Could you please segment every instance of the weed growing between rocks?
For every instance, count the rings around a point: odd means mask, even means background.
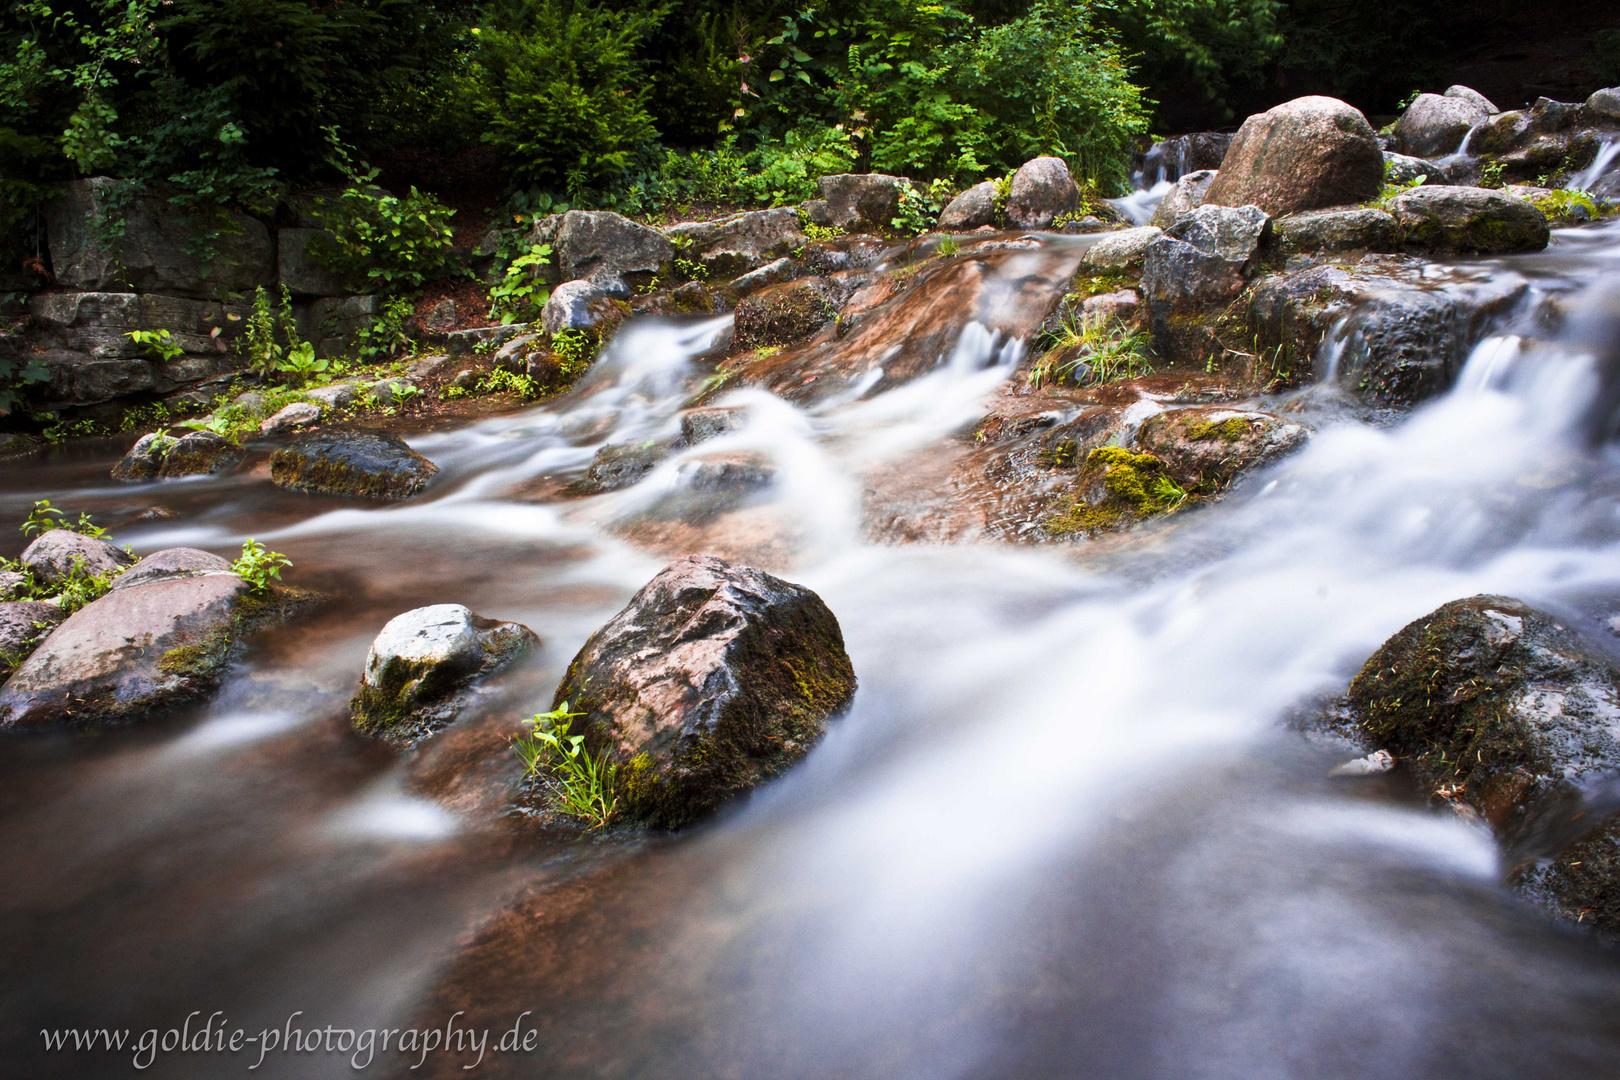
[[[253,592],[266,593],[273,587],[272,582],[279,583],[281,568],[293,566],[291,560],[283,554],[267,550],[263,545],[251,538],[243,544],[241,556],[232,564],[232,571],[244,580]]]
[[[1088,320],[1066,315],[1047,353],[1033,365],[1027,376],[1028,385],[1033,389],[1049,384],[1083,386],[1138,378],[1151,374],[1153,369],[1145,354],[1149,341],[1148,333],[1130,329],[1118,320]]]
[[[525,722],[532,726],[530,732],[513,740],[514,751],[524,766],[524,778],[538,778],[544,786],[552,807],[559,812],[579,820],[593,830],[607,827],[619,817],[618,769],[607,754],[593,755],[584,747],[584,735],[570,734],[571,722],[585,713],[569,711],[569,703],[565,701],[549,712],[537,715]]]

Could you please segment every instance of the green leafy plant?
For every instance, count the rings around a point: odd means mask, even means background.
[[[245,411],[234,405],[227,405],[201,417],[187,419],[180,422],[180,426],[217,435],[234,441],[237,431],[241,428],[246,417]]]
[[[282,369],[283,362],[289,350],[297,347],[300,341],[292,308],[290,290],[282,284],[278,304],[263,287],[256,288],[243,333],[238,340],[237,350],[253,370],[263,376],[268,376]]]
[[[589,333],[580,329],[566,328],[553,335],[551,349],[557,359],[560,371],[567,378],[572,379],[584,373],[594,359],[597,351],[597,343]]]
[[[961,250],[960,246],[954,236],[945,235],[940,241],[936,251],[941,258],[953,258],[959,254]]]
[[[307,242],[310,257],[340,276],[369,280],[377,290],[388,295],[415,289],[444,275],[453,265],[449,254],[454,240],[450,220],[455,212],[413,186],[404,198],[395,197],[372,184],[377,174],[374,170],[360,177],[335,200],[317,206],[312,215],[322,229]]]
[[[503,273],[501,281],[490,289],[491,307],[488,317],[500,320],[501,325],[532,322],[538,318],[550,294],[539,278],[540,269],[550,260],[552,250],[550,244],[532,244],[526,252],[509,261]]]
[[[916,184],[908,182],[902,189],[896,217],[890,223],[898,233],[904,236],[919,235],[933,228],[941,211],[948,202],[952,194],[952,186],[949,180],[939,179],[920,189]]]
[[[1482,161],[1480,171],[1481,175],[1478,186],[1482,188],[1501,188],[1505,186],[1504,176],[1505,166],[1501,161]]]
[[[83,556],[74,555],[70,563],[69,572],[54,584],[54,601],[63,614],[70,614],[95,601],[110,591],[114,580],[121,571],[109,571],[98,574],[91,573],[86,566]]]
[[[1145,331],[1131,330],[1117,320],[1078,319],[1071,314],[1066,314],[1047,354],[1033,365],[1026,378],[1031,387],[1068,382],[1075,385],[1099,385],[1115,381],[1139,378],[1152,373],[1153,369],[1144,353],[1150,337]]]
[[[477,392],[484,394],[510,393],[525,398],[533,398],[540,396],[540,390],[533,378],[526,374],[514,373],[501,368],[497,368],[487,373],[477,386]]]
[[[269,591],[275,583],[280,583],[281,568],[293,566],[292,562],[286,555],[268,550],[254,539],[250,539],[243,544],[241,555],[232,565],[232,571],[242,578],[253,592],[262,593]]]
[[[169,361],[183,355],[184,349],[174,342],[169,331],[165,329],[158,330],[138,330],[129,332],[125,335],[134,343],[142,347],[153,358],[162,361]]]
[[[385,301],[382,313],[374,318],[356,337],[355,347],[361,359],[368,362],[397,355],[412,347],[412,341],[405,329],[414,312],[414,306],[408,298],[398,295]]]
[[[330,365],[327,359],[316,359],[314,345],[306,341],[287,349],[280,365],[282,371],[289,376],[294,385],[303,386],[314,376],[326,372]]]
[[[513,740],[514,751],[523,765],[525,777],[544,776],[557,809],[584,822],[592,829],[605,828],[618,817],[619,799],[616,789],[617,769],[607,754],[594,756],[584,747],[584,736],[571,733],[572,721],[586,714],[571,711],[565,700],[556,709],[530,718],[530,732]]]
[[[81,513],[76,520],[69,518],[66,512],[53,506],[49,500],[38,500],[34,504],[29,516],[20,527],[25,536],[33,536],[51,530],[65,530],[100,539],[107,535],[106,530],[94,525],[88,513]]]

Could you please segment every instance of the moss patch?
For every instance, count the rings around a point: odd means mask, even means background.
[[[1081,468],[1075,491],[1044,524],[1045,531],[1055,539],[1121,530],[1141,521],[1169,513],[1180,507],[1187,497],[1186,492],[1169,476],[1164,461],[1151,454],[1139,454],[1117,447],[1101,447],[1090,452]]]
[[[1197,421],[1187,424],[1184,429],[1188,438],[1197,441],[1219,441],[1229,444],[1240,442],[1250,431],[1250,419],[1241,417],[1233,417],[1221,422],[1209,421]]]

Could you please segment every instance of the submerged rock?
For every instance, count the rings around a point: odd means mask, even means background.
[[[695,554],[675,562],[642,588],[622,611],[590,637],[571,664],[554,700],[585,714],[581,726],[588,749],[618,762],[628,812],[656,827],[679,828],[711,812],[728,799],[776,775],[798,761],[824,733],[826,722],[846,710],[854,695],[856,682],[837,619],[815,593],[755,569]]]
[[[675,447],[675,441],[670,439],[656,439],[638,443],[607,444],[598,450],[585,474],[572,488],[576,494],[593,495],[634,486],[666,458]]]
[[[1615,784],[1620,776],[1620,669],[1553,616],[1511,598],[1487,595],[1451,602],[1406,626],[1374,654],[1351,683],[1350,700],[1360,732],[1372,745],[1392,752],[1433,797],[1471,807],[1518,857],[1517,881],[1530,895],[1567,918],[1620,934],[1620,825],[1599,815],[1583,815],[1585,795]]]
[[[1404,231],[1405,247],[1443,253],[1500,254],[1543,250],[1550,240],[1550,229],[1545,216],[1532,204],[1501,191],[1461,186],[1423,186],[1401,194],[1389,202],[1390,211]]]
[[[1058,157],[1043,156],[1024,163],[1014,174],[1010,186],[1006,211],[1010,224],[1021,229],[1044,229],[1050,227],[1058,216],[1075,212],[1078,206],[1079,196],[1078,188],[1066,163]]]
[[[35,647],[65,616],[55,604],[37,601],[0,601],[0,684],[4,683]]]
[[[460,604],[441,604],[415,609],[396,616],[386,624],[369,649],[361,684],[350,704],[351,721],[358,732],[397,744],[410,744],[448,724],[466,703],[465,691],[479,678],[492,673],[539,644],[539,637],[521,624],[484,619]]]
[[[276,450],[271,458],[271,479],[276,485],[308,492],[395,500],[408,498],[420,492],[439,470],[437,465],[416,453],[395,436],[367,432],[335,431],[306,435],[290,445]]]
[[[55,586],[78,570],[91,575],[117,574],[136,561],[136,557],[107,540],[61,529],[52,529],[41,534],[24,550],[20,558],[21,567],[31,573],[37,583],[46,587]]]
[[[1234,138],[1205,202],[1229,206],[1256,205],[1273,216],[1321,208],[1358,204],[1378,196],[1384,180],[1383,154],[1374,131],[1360,112],[1342,101],[1329,97],[1313,96],[1299,98],[1247,119]]]
[[[681,420],[682,440],[689,445],[695,445],[743,428],[747,424],[748,410],[742,407],[706,407],[689,410],[683,414]]]

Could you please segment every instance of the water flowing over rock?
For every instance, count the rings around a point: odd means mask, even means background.
[[[1161,180],[1176,181],[1188,173],[1219,170],[1233,138],[1230,134],[1211,132],[1199,132],[1170,138],[1154,144],[1142,157],[1139,169],[1144,186],[1150,187]]]
[[[275,451],[271,458],[271,480],[280,486],[316,493],[396,500],[408,498],[420,492],[439,471],[438,466],[410,449],[403,441],[394,436],[368,432],[334,431],[305,435],[292,444]]]
[[[1512,598],[1486,595],[1452,602],[1406,626],[1371,657],[1351,684],[1350,698],[1361,733],[1376,746],[1392,752],[1433,797],[1470,806],[1518,858],[1516,878],[1528,894],[1567,918],[1620,934],[1620,827],[1602,814],[1582,814],[1590,795],[1612,800],[1620,783],[1620,669],[1555,617]]]
[[[1405,246],[1436,252],[1496,254],[1542,250],[1549,242],[1550,230],[1545,216],[1530,203],[1501,191],[1479,188],[1447,186],[1430,188],[1426,186],[1402,193],[1390,201],[1389,209],[1404,231]]]
[[[38,584],[54,587],[76,571],[93,575],[116,574],[135,562],[135,557],[107,540],[61,529],[53,529],[42,533],[26,547],[20,558],[21,566],[31,573]]]
[[[1337,99],[1317,96],[1299,98],[1247,119],[1239,130],[1206,197],[1206,202],[1229,206],[1256,205],[1273,215],[1361,203],[1379,195],[1383,182],[1383,156],[1374,131],[1360,111]]]
[[[1061,215],[1073,213],[1078,208],[1079,192],[1068,166],[1060,158],[1043,156],[1025,163],[1015,173],[1011,182],[1006,210],[1007,216],[1013,226],[1023,229],[1043,229],[1051,227],[1055,219]]]
[[[747,424],[747,410],[735,407],[706,407],[687,411],[681,418],[682,439],[689,445],[695,445],[741,429]]]
[[[439,604],[411,610],[389,620],[370,647],[360,687],[350,704],[351,719],[356,731],[400,745],[409,745],[452,721],[470,699],[465,692],[475,681],[498,670],[539,645],[539,638],[528,628],[516,623],[484,619],[460,604]]]
[[[1204,203],[1218,173],[1213,170],[1202,170],[1183,175],[1176,182],[1174,188],[1163,197],[1149,221],[1150,225],[1167,228]]]
[[[1402,115],[1395,128],[1395,138],[1402,153],[1421,158],[1435,157],[1457,151],[1470,130],[1494,111],[1477,101],[1459,96],[1445,96],[1433,94],[1420,94]]]
[[[971,187],[954,197],[941,212],[937,227],[941,230],[970,230],[986,226],[993,226],[996,222],[996,182],[992,180],[982,182]]]
[[[827,722],[848,708],[857,685],[836,617],[813,592],[760,571],[709,556],[695,555],[678,560],[648,583],[620,613],[590,637],[571,664],[554,700],[586,714],[580,726],[592,752],[612,754],[625,778],[630,813],[660,828],[680,828],[706,815],[728,800],[789,768],[821,738]]]

